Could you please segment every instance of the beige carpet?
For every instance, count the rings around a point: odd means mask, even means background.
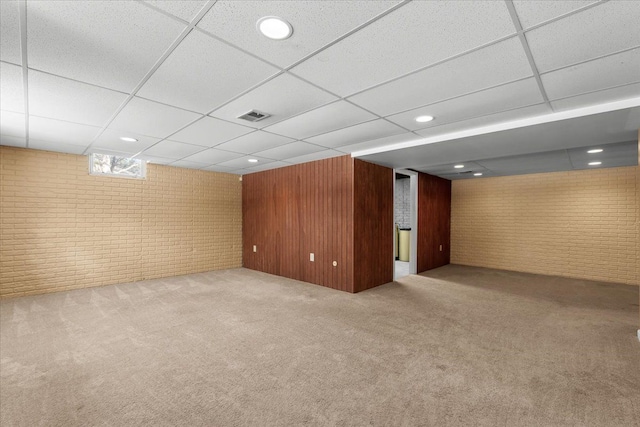
[[[640,343],[635,336],[638,322],[638,288],[632,287],[449,265],[420,276],[407,276],[400,281],[354,295],[242,269],[0,301],[0,406],[2,426],[126,426],[133,425],[226,426],[316,425],[359,426],[475,425],[486,426],[637,426],[640,421]]]

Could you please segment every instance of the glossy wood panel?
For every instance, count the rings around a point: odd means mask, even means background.
[[[354,293],[353,278],[353,160],[349,155],[246,175],[243,178],[243,265],[248,268]],[[315,260],[310,262],[310,253],[314,253]],[[252,252],[255,244],[257,251]]]
[[[418,179],[418,204],[417,271],[421,272],[449,264],[450,260],[451,185],[451,181],[419,172]],[[442,251],[439,250],[442,244]]]
[[[393,217],[393,193],[394,177],[392,169],[356,159],[354,163],[354,268],[355,293],[386,283],[393,281],[393,232],[394,228]]]

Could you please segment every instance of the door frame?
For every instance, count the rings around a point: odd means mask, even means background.
[[[396,175],[397,173],[408,176],[410,180],[410,225],[411,229],[410,236],[410,250],[409,273],[412,274],[417,274],[417,252],[418,232],[417,228],[418,224],[418,172],[405,169],[394,169],[393,172],[393,193],[394,215],[392,237],[394,242],[393,261],[393,276],[395,281],[395,253],[396,249],[395,226],[395,189]]]

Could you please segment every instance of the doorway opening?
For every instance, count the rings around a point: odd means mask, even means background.
[[[394,281],[407,275],[417,273],[417,183],[418,175],[416,172],[407,170],[394,170],[394,228],[393,232],[394,246]]]

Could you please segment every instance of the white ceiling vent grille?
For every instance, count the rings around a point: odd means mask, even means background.
[[[238,116],[238,119],[241,119],[246,120],[252,122],[257,122],[266,118],[270,117],[270,115],[265,113],[260,112],[255,110],[252,110],[242,115]]]

